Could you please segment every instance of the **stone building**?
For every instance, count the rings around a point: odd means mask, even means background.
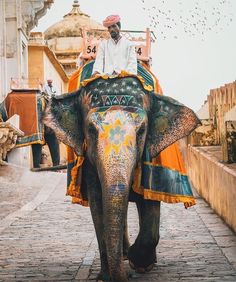
[[[236,162],[236,81],[232,82],[224,85],[224,86],[211,90],[209,96],[208,94],[209,110],[210,118],[214,121],[216,129],[216,137],[217,143],[222,146],[222,158],[224,162],[230,162],[228,163]]]
[[[37,24],[39,19],[43,16],[54,1],[52,0],[36,0],[32,1],[28,0],[1,0],[0,7],[0,84],[0,104],[11,90],[10,82],[13,81],[15,85],[25,88],[33,88],[40,83],[46,83],[47,78],[53,78],[53,83],[59,94],[67,92],[69,75],[77,69],[78,58],[84,46],[83,34],[85,29],[105,30],[103,26],[93,20],[86,14],[81,11],[77,0],[74,0],[72,10],[60,21],[49,28],[45,33],[45,39],[43,33],[39,32],[29,33]],[[8,154],[8,161],[23,166],[30,166],[30,146],[15,149]]]
[[[57,95],[67,92],[68,88],[68,83],[69,79],[63,67],[59,62],[55,54],[48,46],[43,36],[43,32],[31,32],[28,45],[28,65],[29,81],[38,81],[42,83],[46,83],[47,79],[49,78],[53,80],[53,85],[57,91]]]
[[[10,82],[11,78],[15,78],[28,77],[28,47],[29,33],[37,24],[39,19],[46,14],[47,10],[54,1],[52,0],[1,0],[0,5],[0,102],[6,96],[10,89]]]
[[[28,78],[28,48],[30,31],[37,25],[39,19],[46,14],[47,11],[55,0],[1,0],[0,3],[0,104],[10,91],[10,83],[12,78],[20,79],[23,78]],[[0,116],[0,152],[1,156],[0,159],[5,157],[6,153],[13,148],[16,140],[16,135],[22,134],[22,132],[16,128],[19,126],[19,118],[15,116],[13,117],[14,122],[2,122]],[[30,147],[19,148],[13,151],[8,154],[8,161],[17,164],[25,166],[29,166],[30,154]]]
[[[202,126],[196,129],[194,133],[189,137],[189,143],[193,145],[202,146],[219,145],[221,148],[221,159],[225,162],[231,163],[236,162],[236,81],[232,82],[224,85],[224,86],[210,90],[210,92],[204,105],[197,113],[202,122]]]
[[[216,145],[218,144],[216,140],[216,132],[213,120],[210,118],[209,111],[209,104],[207,100],[197,113],[197,115],[203,124],[200,126],[187,138],[189,143],[194,146],[209,146]]]

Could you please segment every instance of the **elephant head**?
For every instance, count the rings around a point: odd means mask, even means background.
[[[85,140],[87,147],[86,155],[100,181],[102,205],[102,217],[104,239],[109,272],[113,281],[125,281],[122,260],[122,238],[124,222],[127,210],[129,192],[135,168],[141,159],[145,147],[149,152],[151,157],[155,157],[164,149],[179,139],[189,134],[198,125],[199,121],[193,111],[171,98],[162,96],[145,90],[138,77],[123,77],[125,78],[99,79],[93,81],[75,93],[67,94],[53,98],[45,113],[44,122],[55,131],[60,140],[74,149],[77,155],[83,155],[83,144]]]
[[[142,83],[135,77],[125,77],[123,78],[115,78],[107,80],[101,78],[93,81],[85,87],[76,92],[53,97],[45,112],[44,119],[44,123],[56,131],[59,139],[64,143],[74,149],[77,155],[83,155],[83,144],[85,139],[88,146],[88,156],[92,158],[99,152],[95,148],[95,143],[101,140],[98,136],[105,136],[103,132],[109,129],[102,124],[110,124],[111,133],[106,136],[113,136],[113,133],[118,132],[121,127],[126,127],[131,121],[132,128],[136,134],[138,144],[147,147],[152,157],[156,157],[160,152],[170,145],[183,137],[188,135],[201,123],[192,110],[172,98],[155,93],[146,91],[143,87]],[[138,153],[136,157],[144,150],[141,146],[136,147]],[[126,131],[120,131],[122,136]],[[96,135],[96,138],[91,138],[92,135]],[[99,135],[100,129],[103,134]],[[115,120],[118,127],[115,126]],[[146,141],[140,142],[141,139]]]

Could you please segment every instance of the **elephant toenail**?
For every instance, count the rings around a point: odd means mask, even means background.
[[[147,272],[150,272],[153,268],[154,267],[154,263],[145,268],[146,273]]]
[[[135,270],[136,272],[141,274],[145,273],[145,268],[139,267],[138,266]]]

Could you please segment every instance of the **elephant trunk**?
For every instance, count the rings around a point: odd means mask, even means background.
[[[116,184],[105,189],[109,190],[103,193],[104,224],[105,238],[107,250],[107,255],[110,275],[112,281],[127,281],[126,273],[125,272],[123,262],[123,236],[125,221],[127,213],[128,203],[129,190],[129,186],[120,184]]]
[[[120,154],[117,159],[113,158],[109,160],[108,170],[106,166],[100,166],[100,173],[102,186],[103,210],[104,234],[105,238],[109,271],[112,281],[127,281],[127,277],[124,269],[123,256],[123,242],[124,228],[127,215],[129,192],[135,164],[135,154],[129,156]]]
[[[97,169],[102,188],[104,234],[106,246],[107,258],[110,276],[112,281],[117,281],[122,282],[127,281],[127,277],[124,270],[123,257],[123,237],[125,222],[127,214],[129,191],[134,169],[136,165],[137,155],[137,142],[136,138],[137,126],[129,113],[123,111],[113,110],[103,115],[98,127],[99,129],[97,147],[97,158],[93,160],[96,164]],[[136,122],[140,125],[140,120]]]

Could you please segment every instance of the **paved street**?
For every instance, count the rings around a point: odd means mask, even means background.
[[[89,209],[70,203],[70,198],[65,196],[66,174],[62,173],[45,172],[35,173],[14,168],[0,167],[0,281],[94,281],[99,269],[99,262],[96,239]],[[198,197],[198,203],[195,207],[185,210],[182,204],[175,205],[163,204],[161,211],[161,237],[157,252],[157,263],[150,273],[143,275],[132,273],[131,281],[212,281],[216,282],[229,281],[236,281],[236,236],[222,221],[203,200]],[[130,204],[129,209],[129,232],[132,242],[135,238],[138,229],[135,205]]]

